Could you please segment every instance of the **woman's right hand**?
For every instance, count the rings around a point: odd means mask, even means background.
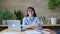
[[[31,25],[27,25],[27,28],[31,29],[35,29],[36,28]]]

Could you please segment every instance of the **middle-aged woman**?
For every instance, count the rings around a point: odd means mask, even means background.
[[[42,26],[40,26],[40,21],[35,12],[35,9],[32,7],[28,7],[27,12],[27,16],[23,18],[22,29],[23,30],[25,30],[29,28],[32,29],[42,29]],[[39,26],[41,27],[38,27]]]

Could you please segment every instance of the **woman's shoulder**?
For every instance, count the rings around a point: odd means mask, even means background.
[[[24,18],[23,16],[23,19],[27,19],[26,15]]]
[[[38,18],[40,17],[36,17],[34,18]]]

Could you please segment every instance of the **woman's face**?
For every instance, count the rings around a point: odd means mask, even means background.
[[[29,16],[33,16],[34,12],[32,9],[28,9],[28,14]]]

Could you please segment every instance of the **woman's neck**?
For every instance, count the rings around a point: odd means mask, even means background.
[[[30,19],[34,18],[32,17],[34,16],[29,16]]]

